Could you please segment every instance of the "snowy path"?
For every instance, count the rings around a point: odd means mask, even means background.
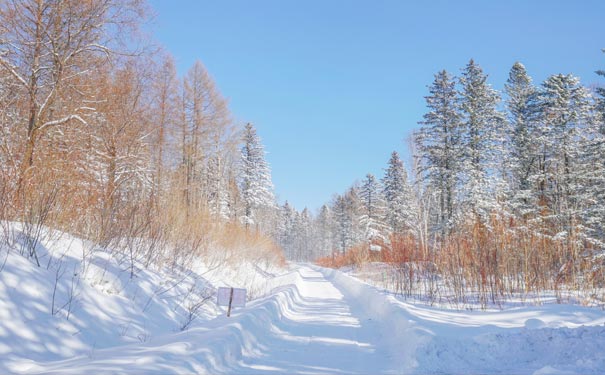
[[[302,282],[298,284],[298,296],[291,295],[292,302],[284,312],[282,319],[273,326],[271,335],[267,337],[265,356],[243,358],[242,371],[258,370],[262,373],[274,371],[281,373],[307,373],[311,372],[330,373],[372,373],[385,371],[389,362],[388,353],[380,349],[381,332],[375,319],[368,315],[360,303],[340,290],[321,273],[307,268],[300,268]]]
[[[568,305],[555,305],[514,309],[507,311],[483,312],[453,311],[403,302],[338,271],[300,265],[293,272],[271,279],[273,290],[270,296],[252,302],[246,308],[235,311],[231,318],[223,316],[183,332],[154,337],[143,343],[92,351],[88,355],[57,362],[23,362],[11,372],[57,374],[178,374],[189,373],[304,374],[453,373],[570,374],[602,374],[605,367],[605,315],[603,311]]]
[[[157,338],[147,343],[97,351],[88,356],[57,362],[33,364],[28,368],[22,368],[25,372],[56,373],[156,373],[270,373],[339,374],[400,373],[409,366],[403,366],[404,356],[395,356],[389,350],[393,344],[384,334],[394,336],[393,326],[385,326],[385,317],[376,316],[376,300],[358,298],[356,289],[338,282],[328,275],[330,271],[318,271],[302,266],[281,281],[284,285],[277,289],[273,295],[234,313],[231,318],[222,317],[208,323],[207,327],[192,329],[186,332]],[[386,322],[393,322],[391,316]]]

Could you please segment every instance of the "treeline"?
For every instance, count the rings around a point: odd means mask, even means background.
[[[535,86],[522,63],[514,63],[502,94],[487,84],[487,76],[472,59],[457,78],[445,71],[437,73],[426,97],[427,111],[412,138],[410,178],[397,154],[393,153],[383,177],[379,180],[370,175],[322,208],[317,218],[313,219],[311,238],[317,242],[322,264],[339,265],[376,260],[392,262],[401,276],[397,288],[409,294],[415,283],[438,277],[441,285],[455,291],[461,299],[470,291],[477,292],[484,302],[520,292],[585,288],[602,291],[604,281],[605,239],[605,90],[599,87],[592,89],[583,86],[578,78],[570,74],[554,74]],[[436,284],[423,289],[432,295],[438,292]],[[315,258],[318,254],[310,253],[302,257]]]
[[[27,238],[35,238],[43,225],[76,234],[99,246],[127,249],[132,257],[143,258],[148,262],[187,261],[216,249],[229,250],[250,249],[247,254],[231,254],[279,260],[281,253],[267,234],[274,225],[274,200],[270,174],[260,139],[252,125],[240,126],[234,122],[225,99],[200,61],[196,62],[183,77],[178,76],[172,57],[141,37],[141,26],[148,12],[145,2],[137,0],[82,1],[74,0],[0,0],[0,220],[24,223]],[[26,252],[36,261],[35,240]]]

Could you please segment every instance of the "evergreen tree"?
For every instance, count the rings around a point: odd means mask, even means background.
[[[510,158],[507,164],[510,168],[510,189],[512,193],[511,201],[513,210],[522,215],[528,214],[536,209],[536,204],[533,193],[530,177],[535,173],[537,162],[537,146],[535,140],[537,136],[537,91],[523,64],[516,62],[511,69],[508,79],[505,85],[505,90],[507,97],[508,120],[512,127],[512,133],[510,139]]]
[[[591,125],[589,141],[586,143],[585,150],[586,179],[585,184],[587,203],[586,211],[584,213],[584,219],[598,248],[605,250],[605,214],[605,87],[596,87],[596,93],[595,118]],[[599,70],[596,72],[600,77],[605,77],[605,70]]]
[[[299,240],[297,246],[297,259],[301,261],[308,261],[313,259],[314,257],[313,251],[315,251],[315,243],[313,238],[312,233],[311,223],[312,219],[308,209],[304,208],[299,217],[299,226],[298,230]]]
[[[383,188],[383,195],[385,199],[386,210],[385,211],[385,220],[393,233],[402,233],[413,228],[415,224],[416,211],[413,202],[413,194],[412,189],[408,181],[407,173],[398,153],[395,150],[391,155],[385,174],[382,180]]]
[[[384,216],[384,199],[382,193],[383,188],[380,182],[371,174],[367,174],[361,185],[359,192],[359,196],[362,206],[362,213],[360,219],[360,224],[364,232],[363,236],[365,241],[370,241],[381,239],[384,241],[386,238],[386,226],[382,220]]]
[[[464,151],[462,155],[462,175],[464,196],[461,197],[462,204],[481,221],[486,221],[488,215],[496,205],[496,190],[500,184],[495,179],[497,175],[498,156],[502,156],[504,135],[503,129],[504,125],[503,116],[497,109],[499,94],[487,84],[487,77],[479,66],[471,59],[463,71],[460,81],[462,87],[461,96],[461,109],[463,117],[463,123],[462,143]]]
[[[425,98],[429,110],[423,117],[425,121],[419,122],[422,126],[415,138],[420,159],[420,173],[425,183],[431,186],[438,196],[439,205],[437,209],[435,224],[444,235],[453,224],[454,220],[458,177],[460,170],[460,158],[462,153],[461,134],[461,118],[454,79],[445,70],[435,74],[435,80],[429,88],[430,95]]]
[[[335,224],[335,233],[337,248],[343,255],[347,250],[363,241],[363,232],[360,225],[360,205],[358,192],[356,187],[352,187],[343,195],[337,195],[334,200],[333,204],[333,208]]]
[[[349,218],[347,212],[347,206],[346,202],[345,197],[339,194],[334,199],[333,203],[333,207],[335,226],[335,239],[336,249],[338,249],[341,254],[345,253],[349,244],[348,238],[349,226]]]
[[[295,211],[287,201],[280,207],[279,211],[278,232],[277,241],[283,250],[287,259],[293,259],[295,254],[294,251]]]
[[[324,204],[321,208],[318,216],[315,222],[316,240],[318,253],[316,257],[322,257],[330,255],[335,247],[334,246],[334,238],[333,233],[334,221],[332,212],[328,206]]]
[[[270,169],[268,164],[265,159],[265,153],[261,141],[252,124],[248,123],[244,129],[243,146],[241,151],[242,159],[242,166],[240,178],[240,187],[244,209],[243,223],[247,226],[255,224],[260,225],[259,220],[264,214],[268,214],[274,208],[275,204]]]
[[[552,75],[543,83],[539,98],[540,112],[540,120],[543,125],[539,142],[542,147],[540,159],[541,163],[540,168],[536,177],[541,201],[550,209],[550,215],[546,217],[558,228],[560,236],[571,238],[575,236],[578,225],[575,221],[580,208],[578,183],[582,178],[582,169],[579,162],[583,131],[582,129],[588,121],[590,109],[589,95],[586,89],[580,85],[580,80],[572,75]]]

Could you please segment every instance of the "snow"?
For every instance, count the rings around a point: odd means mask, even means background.
[[[566,304],[545,303],[540,306],[506,305],[502,311],[462,311],[405,301],[392,294],[369,285],[343,272],[305,264],[293,264],[287,271],[247,264],[229,268],[214,268],[198,264],[195,271],[145,268],[138,263],[136,277],[131,278],[129,269],[106,250],[89,251],[85,242],[64,234],[59,238],[42,240],[39,250],[42,267],[38,268],[29,260],[19,254],[18,247],[11,249],[0,275],[0,373],[94,374],[239,373],[272,373],[339,374],[370,373],[601,374],[605,368],[605,314],[602,309]],[[210,299],[197,311],[197,318],[184,331],[180,330],[188,314],[188,304],[219,286],[247,287],[255,292],[244,308],[234,309],[230,318]],[[65,271],[57,284],[56,305],[60,308],[73,295],[69,321],[67,307],[51,314],[52,297],[58,265]],[[87,254],[86,269],[82,268],[82,254]],[[7,255],[4,248],[0,262]]]

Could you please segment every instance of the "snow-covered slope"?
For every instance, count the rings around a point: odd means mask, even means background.
[[[64,233],[44,231],[36,248],[42,267],[37,267],[34,261],[21,254],[26,246],[27,240],[18,223],[10,223],[8,232],[10,246],[6,245],[5,237],[0,239],[0,284],[0,374],[25,370],[33,363],[59,360],[80,356],[93,358],[97,351],[132,343],[144,344],[162,335],[177,333],[200,325],[225,312],[216,306],[214,298],[215,288],[221,286],[245,287],[257,295],[267,293],[266,283],[273,277],[272,272],[285,272],[285,270],[261,268],[266,266],[243,262],[237,265],[209,265],[198,263],[187,269],[169,264],[161,267],[150,265],[145,267],[141,260],[130,261],[128,257],[110,250],[97,249],[91,244]]]
[[[75,373],[157,373],[332,373],[426,373],[601,374],[605,368],[605,313],[599,309],[578,306],[549,304],[537,307],[519,307],[490,312],[449,310],[405,302],[341,272],[307,265],[293,265],[289,272],[276,275],[270,270],[259,270],[252,266],[245,266],[239,270],[206,270],[196,274],[182,271],[140,269],[134,278],[106,253],[99,251],[81,275],[77,297],[68,321],[66,307],[54,315],[50,314],[56,269],[33,266],[26,258],[11,253],[0,275],[0,373]],[[256,280],[253,286],[261,296],[228,318],[210,302],[198,311],[200,317],[184,331],[179,330],[188,314],[192,285],[199,282],[198,300],[204,297],[202,285],[210,289],[214,281],[222,278],[220,283],[229,284],[227,279]],[[65,262],[67,269],[82,260],[77,256],[86,244],[65,235],[58,241],[46,241],[41,253],[46,261],[63,253],[72,258],[72,263]],[[72,270],[57,289],[61,307],[70,294]]]

